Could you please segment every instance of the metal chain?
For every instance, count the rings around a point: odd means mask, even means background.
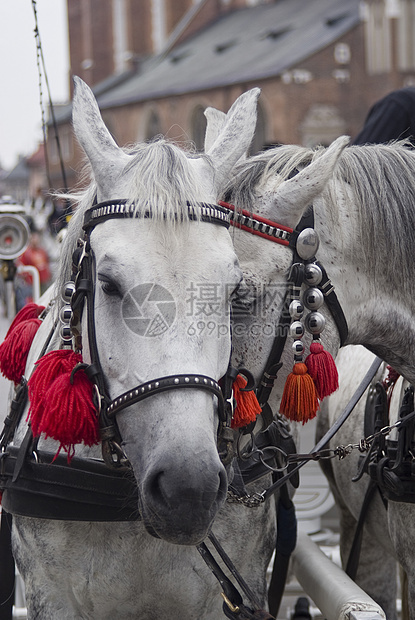
[[[344,445],[340,445],[333,449],[324,449],[315,452],[303,454],[286,454],[282,449],[278,448],[279,455],[282,456],[285,462],[281,467],[275,468],[265,462],[262,450],[253,450],[250,456],[254,456],[258,451],[261,463],[271,471],[276,471],[280,472],[288,469],[291,464],[307,461],[316,461],[330,459],[337,457],[341,460],[345,458],[356,449],[361,453],[368,452],[371,448],[374,441],[379,437],[388,435],[391,431],[398,428],[405,422],[405,418],[399,420],[395,423],[384,427],[377,432],[361,439],[358,443]],[[261,493],[256,492],[250,496],[249,494],[241,496],[229,489],[226,500],[230,503],[236,503],[251,508],[255,508],[261,505],[265,500],[265,490]]]
[[[258,507],[265,501],[265,497],[260,493],[256,493],[249,495],[240,496],[235,493],[230,489],[228,489],[227,498],[228,503],[238,503],[250,508],[254,508]]]

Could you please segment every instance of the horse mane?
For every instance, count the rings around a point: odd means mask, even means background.
[[[347,183],[352,192],[343,192],[347,208],[357,213],[357,224],[367,272],[375,275],[375,266],[379,273],[380,262],[384,274],[388,274],[392,286],[413,289],[411,259],[415,243],[415,153],[404,140],[383,145],[348,146],[341,154],[332,179],[323,193],[333,221],[338,220],[338,183]],[[251,211],[255,210],[256,191],[272,179],[274,188],[321,155],[325,150],[322,146],[314,149],[293,145],[283,145],[258,154],[239,164],[235,170],[235,174],[225,189],[224,200],[232,202],[239,208]],[[396,268],[397,264],[402,275],[397,279]]]
[[[202,157],[209,163],[209,159],[205,155],[185,151],[162,137],[148,143],[141,143],[122,149],[130,158],[122,173],[127,178],[123,196],[116,196],[115,199],[126,199],[129,203],[134,204],[136,213],[143,212],[151,208],[153,222],[168,221],[173,227],[177,221],[184,222],[189,221],[187,202],[193,198],[200,182],[197,178],[194,170],[189,164],[189,160]],[[66,194],[59,194],[60,198],[68,199],[74,206],[75,210],[68,226],[68,231],[62,246],[60,266],[55,287],[55,297],[59,300],[62,286],[71,277],[72,263],[72,254],[79,238],[83,236],[82,226],[85,211],[93,206],[97,191],[97,186],[93,177],[90,164],[87,160],[83,172],[83,185],[87,184],[86,189]]]

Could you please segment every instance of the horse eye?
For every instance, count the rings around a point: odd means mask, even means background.
[[[98,279],[101,284],[101,288],[104,293],[109,296],[117,296],[121,297],[121,293],[120,290],[115,282],[109,278],[105,276],[98,274]]]

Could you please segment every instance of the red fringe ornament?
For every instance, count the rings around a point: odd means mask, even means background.
[[[22,377],[24,373],[30,348],[37,331],[41,324],[41,320],[37,318],[44,309],[44,307],[31,303],[23,307],[16,316],[9,328],[4,341],[0,346],[0,371],[6,378],[12,381],[16,384],[20,383]]]
[[[338,372],[332,355],[318,342],[312,342],[310,346],[310,352],[305,361],[309,373],[315,384],[318,396],[320,400],[331,394],[338,389]]]
[[[82,363],[82,355],[71,350],[56,350],[48,353],[36,363],[36,368],[28,382],[30,405],[28,416],[30,420],[34,437],[38,436],[42,433],[60,443],[58,454],[62,448],[68,453],[68,462],[73,457],[75,444],[82,443],[89,446],[99,443],[99,429],[96,409],[93,403],[94,387],[82,368],[76,369],[77,364]]]
[[[44,306],[40,306],[32,302],[27,304],[17,313],[12,322],[5,337],[7,338],[9,335],[18,324],[24,321],[32,319],[38,317],[45,308]]]
[[[291,420],[304,423],[315,417],[319,406],[316,389],[315,385],[312,378],[307,371],[307,366],[301,362],[294,363],[293,371],[288,376],[286,381],[280,406],[280,412]]]
[[[262,412],[261,408],[255,394],[252,390],[248,391],[240,391],[247,385],[247,381],[240,373],[236,378],[233,384],[233,391],[236,404],[231,424],[231,428],[241,428],[255,421],[257,416]]]

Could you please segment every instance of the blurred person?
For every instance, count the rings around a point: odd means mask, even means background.
[[[384,143],[394,140],[408,139],[415,147],[415,87],[407,87],[393,91],[375,103],[370,110],[366,118],[363,128],[352,142],[352,144],[358,145],[374,143]]]
[[[36,267],[39,273],[41,295],[45,291],[49,284],[51,279],[50,263],[49,256],[47,252],[41,243],[41,236],[37,231],[33,231],[31,235],[29,245],[23,254],[16,259],[16,265],[30,265]],[[24,305],[32,300],[32,293],[33,277],[28,273],[23,273],[16,277],[16,308],[18,312]]]

